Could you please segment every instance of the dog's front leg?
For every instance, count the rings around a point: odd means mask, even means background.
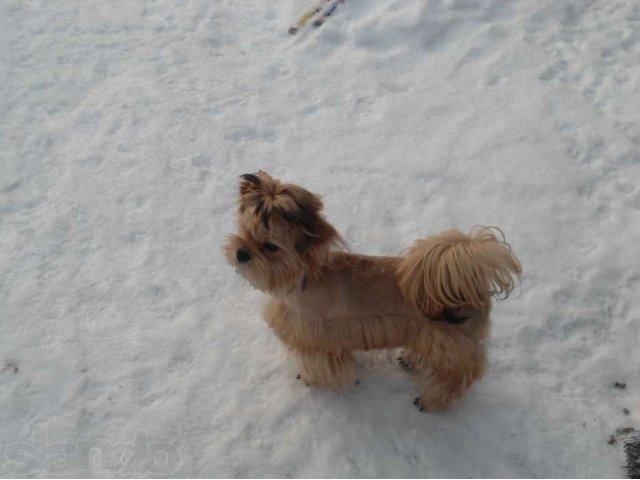
[[[334,390],[339,390],[356,382],[356,377],[353,359],[351,352],[335,353],[307,353],[293,350],[300,372],[300,378],[310,385],[330,388]]]

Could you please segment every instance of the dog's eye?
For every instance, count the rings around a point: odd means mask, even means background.
[[[277,245],[276,245],[268,242],[263,244],[263,249],[269,252],[274,252],[280,249],[279,248]]]

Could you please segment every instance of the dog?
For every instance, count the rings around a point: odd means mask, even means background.
[[[272,296],[264,311],[266,322],[293,354],[298,364],[300,378],[308,384],[338,390],[356,383],[353,352],[377,349],[403,349],[398,361],[415,377],[420,393],[413,403],[421,410],[443,410],[462,397],[469,387],[483,375],[488,365],[484,342],[489,332],[492,297],[508,298],[523,269],[500,230],[494,227],[476,227],[469,236],[453,229],[416,242],[400,257],[367,256],[348,252],[343,239],[322,214],[323,204],[319,196],[295,184],[282,183],[263,171],[242,175],[239,191],[238,232],[228,237],[224,250],[228,262],[254,287]]]

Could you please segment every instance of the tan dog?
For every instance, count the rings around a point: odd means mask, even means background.
[[[265,310],[266,321],[293,353],[299,365],[301,378],[309,384],[337,389],[353,384],[355,379],[353,351],[405,347],[400,363],[413,373],[422,394],[413,402],[421,409],[443,409],[462,396],[468,387],[484,373],[487,363],[483,341],[487,337],[492,295],[499,294],[507,298],[521,272],[521,265],[511,253],[509,245],[495,236],[497,229],[479,228],[469,236],[453,230],[417,242],[401,257],[363,256],[342,251],[342,238],[321,214],[322,203],[318,196],[296,185],[282,183],[263,172],[242,175],[238,213],[239,231],[228,238],[225,251],[229,263],[255,287],[272,296]]]

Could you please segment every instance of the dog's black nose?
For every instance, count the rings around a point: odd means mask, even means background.
[[[236,255],[237,259],[240,263],[245,263],[251,260],[251,255],[249,251],[247,249],[243,248],[239,248],[237,251]]]

